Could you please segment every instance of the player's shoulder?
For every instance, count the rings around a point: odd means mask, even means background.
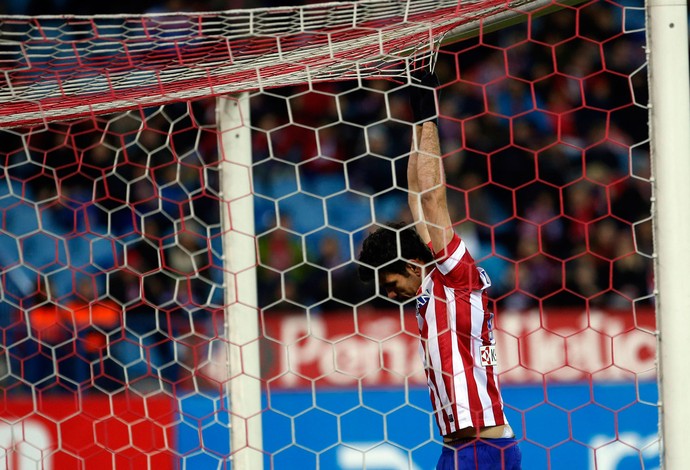
[[[467,258],[469,254],[466,246],[463,240],[462,240],[456,233],[444,249],[436,254],[436,264],[439,270],[443,275],[447,275],[451,272]]]

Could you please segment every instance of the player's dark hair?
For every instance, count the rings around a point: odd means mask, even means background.
[[[365,282],[372,282],[377,271],[381,272],[405,274],[407,265],[410,260],[417,259],[426,264],[432,262],[434,258],[432,253],[413,227],[409,227],[403,222],[390,223],[377,229],[365,239],[359,257],[359,278]]]

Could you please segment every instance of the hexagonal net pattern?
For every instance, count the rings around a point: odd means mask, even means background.
[[[399,302],[358,279],[358,258],[364,237],[388,221],[412,222],[408,207],[407,172],[413,119],[405,91],[407,62],[401,53],[381,73],[348,68],[350,75],[306,76],[249,91],[250,118],[241,123],[251,136],[252,162],[237,165],[224,142],[239,130],[222,124],[215,99],[193,99],[164,90],[160,96],[131,106],[68,121],[53,120],[72,113],[35,116],[0,132],[0,293],[0,461],[10,468],[231,468],[236,451],[230,443],[240,397],[229,396],[228,388],[245,374],[261,382],[261,404],[262,442],[247,440],[268,469],[431,468],[444,448],[419,355],[420,333],[412,302]],[[489,306],[492,311],[504,412],[518,440],[524,468],[652,468],[659,466],[649,158],[644,13],[642,3],[594,1],[574,6],[551,4],[512,16],[515,21],[441,47],[437,54],[420,53],[421,63],[433,62],[438,76],[438,125],[452,226],[490,278]],[[234,273],[230,267],[238,251],[223,240],[239,229],[226,218],[243,198],[252,200],[253,238],[257,258],[251,267]],[[227,312],[238,304],[259,315],[260,333],[256,341],[234,343],[228,336]],[[228,367],[228,350],[244,357],[259,343],[261,373]],[[245,193],[229,193],[224,185],[228,165],[252,178]],[[257,280],[256,306],[241,292],[227,281],[247,274]],[[231,89],[206,90],[195,97],[253,88],[245,84]],[[168,94],[166,106],[145,106]]]
[[[133,15],[3,17],[0,32],[5,41],[0,56],[5,72],[0,79],[0,126],[17,126],[167,103],[176,100],[196,98],[261,88],[337,79],[399,75],[401,58],[412,54],[429,56],[439,38],[453,30],[504,15],[507,9],[529,8],[546,0],[471,0],[460,4],[454,0],[417,0],[410,2],[380,0],[365,2],[346,2],[293,7],[237,10],[215,12]]]
[[[216,349],[221,352],[224,298],[220,241],[221,235],[217,140],[214,122],[206,122],[207,103],[195,102],[147,110],[146,114],[131,113],[3,132],[2,203],[2,405],[2,459],[12,468],[171,468],[181,455],[200,454],[204,443],[185,438],[184,451],[176,443],[178,438],[221,427],[227,435],[228,420],[217,412],[186,417],[184,400],[223,400],[224,363],[211,360]]]

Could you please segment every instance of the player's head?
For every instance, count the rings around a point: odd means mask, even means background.
[[[365,239],[359,257],[360,264],[359,271],[359,278],[365,282],[371,282],[377,274],[380,286],[385,289],[389,298],[405,300],[414,297],[421,283],[422,277],[422,266],[432,262],[433,256],[430,250],[412,227],[408,227],[403,223],[394,223],[379,228]]]

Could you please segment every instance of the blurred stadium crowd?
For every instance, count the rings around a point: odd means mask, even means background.
[[[647,143],[646,78],[638,72],[644,63],[642,18],[601,1],[579,11],[566,10],[532,20],[529,41],[526,23],[443,48],[436,69],[441,81],[439,125],[446,167],[449,198],[457,229],[494,280],[491,293],[499,308],[528,308],[543,305],[587,307],[631,308],[633,300],[649,303],[652,284],[649,155]],[[259,239],[263,266],[286,272],[281,278],[271,269],[261,269],[264,281],[263,304],[286,299],[305,306],[337,307],[333,299],[355,304],[371,297],[372,291],[356,283],[355,266],[345,264],[356,257],[362,233],[371,222],[409,220],[405,196],[405,155],[409,150],[410,134],[408,105],[394,82],[373,82],[366,86],[388,94],[351,89],[352,84],[328,84],[315,87],[316,93],[293,89],[280,92],[291,97],[292,123],[280,99],[263,96],[254,101],[253,116],[259,129],[271,130],[269,138],[259,132],[254,143],[256,155],[255,182],[258,194],[280,199],[281,228]],[[258,233],[273,227],[273,204],[258,198]],[[323,223],[321,204],[325,201],[330,230],[325,238],[312,235]],[[298,189],[322,198],[291,194]],[[315,266],[332,270],[330,278]],[[305,259],[314,265],[295,268]],[[621,35],[623,28],[638,32]],[[299,235],[307,234],[305,248]]]
[[[445,159],[450,203],[457,229],[494,282],[490,293],[498,309],[549,306],[630,308],[633,302],[652,302],[652,247],[643,13],[597,1],[579,10],[567,9],[485,35],[444,47],[435,66],[441,82],[439,126]],[[0,325],[14,365],[30,383],[51,383],[57,366],[76,384],[98,375],[105,389],[152,376],[167,377],[169,386],[184,385],[208,354],[208,343],[221,335],[222,271],[214,99],[150,110],[142,131],[135,119],[125,117],[80,125],[23,136],[32,155],[8,152],[24,145],[19,136],[2,136],[7,168],[1,196],[4,219],[1,260],[6,267],[28,259],[42,276],[19,270],[3,274],[5,292]],[[355,261],[362,238],[373,223],[410,219],[406,207],[405,156],[409,150],[411,117],[401,88],[393,81],[377,80],[364,83],[331,83],[274,90],[252,96],[255,204],[259,252],[259,303],[265,312],[306,309],[322,313],[365,303],[376,293],[357,281]],[[96,8],[135,8],[150,11],[241,8],[267,5],[256,2],[145,2],[109,4],[35,0],[5,3],[5,13],[107,12]],[[22,309],[34,315],[31,333],[20,318]],[[376,307],[393,306],[381,297],[370,301]],[[71,322],[55,321],[66,307]],[[16,379],[0,379],[1,384],[18,386]],[[22,237],[22,248],[8,234]],[[85,304],[91,313],[78,317]],[[79,343],[66,341],[79,334]],[[67,259],[74,269],[63,269]]]

